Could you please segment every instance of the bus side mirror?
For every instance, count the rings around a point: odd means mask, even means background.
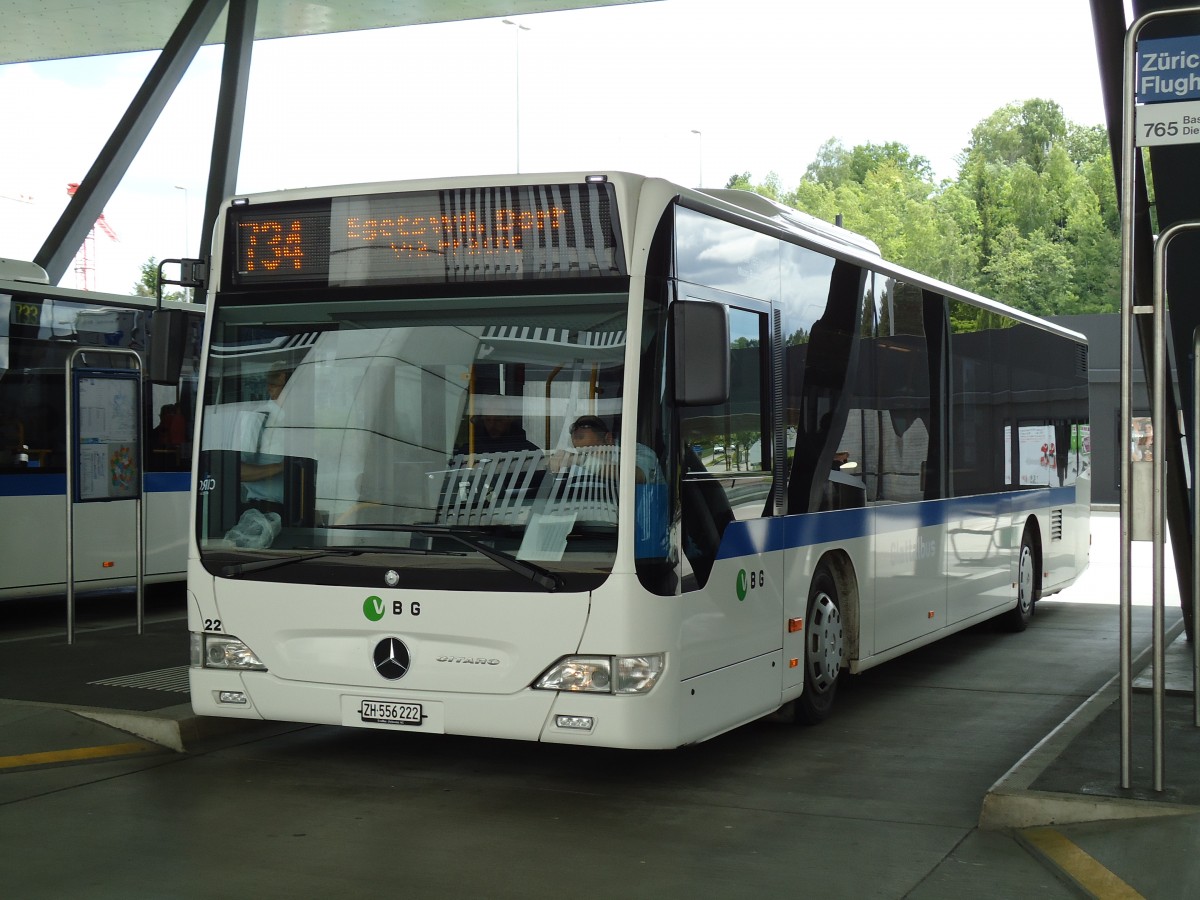
[[[727,403],[730,391],[730,358],[728,318],[725,307],[717,303],[684,298],[672,304],[675,402],[681,406],[712,406]]]
[[[159,308],[154,311],[151,326],[150,349],[148,368],[149,379],[155,384],[172,385],[178,382],[186,346],[186,338],[189,313],[178,309]]]

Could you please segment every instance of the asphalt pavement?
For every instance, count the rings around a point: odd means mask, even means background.
[[[1166,686],[1163,708],[1163,790],[1153,785],[1153,701],[1147,649],[1134,669],[1139,677],[1133,695],[1132,784],[1120,787],[1120,704],[1116,653],[1111,660],[1114,677],[1029,750],[980,800],[979,829],[1013,835],[1032,857],[1075,890],[1094,897],[1200,897],[1200,861],[1193,849],[1200,844],[1200,732],[1194,717],[1191,646],[1182,637],[1178,593],[1171,584],[1168,556]],[[131,624],[110,623],[79,629],[72,645],[56,630],[13,631],[0,616],[0,648],[6,660],[0,670],[0,773],[43,773],[51,784],[85,777],[52,769],[98,759],[141,765],[154,755],[186,753],[226,734],[245,741],[297,727],[272,724],[253,725],[194,717],[187,699],[188,640],[181,605],[165,604],[139,635]],[[1093,549],[1090,569],[1076,584],[1045,603],[1117,604],[1119,523],[1114,511],[1098,510],[1093,514]],[[1133,546],[1134,602],[1137,608],[1135,644],[1144,648],[1149,644],[1150,546]],[[0,805],[28,795],[28,788],[0,779]],[[987,740],[987,722],[979,722],[977,740]]]

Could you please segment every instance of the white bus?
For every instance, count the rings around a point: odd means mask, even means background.
[[[32,263],[0,259],[0,600],[61,595],[66,591],[66,383],[66,363],[75,349],[91,349],[75,362],[79,368],[131,369],[129,356],[104,353],[108,350],[135,351],[147,375],[152,362],[151,339],[158,318],[155,299],[49,287],[45,273]],[[140,410],[147,582],[184,581],[186,571],[193,414],[197,392],[203,307],[170,303],[182,315],[176,371],[170,383],[145,383]],[[126,587],[136,583],[135,514],[132,502],[88,502],[75,506],[73,534],[76,590],[87,591]]]
[[[672,748],[706,739],[783,708],[809,724],[828,716],[840,679],[990,618],[1023,630],[1038,598],[1068,586],[1088,564],[1090,483],[1086,341],[1081,336],[886,262],[869,241],[748,193],[690,190],[661,180],[611,173],[471,178],[300,190],[234,198],[220,219],[205,346],[194,533],[188,570],[192,705],[199,714],[631,748]]]

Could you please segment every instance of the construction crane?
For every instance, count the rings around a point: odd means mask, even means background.
[[[118,237],[101,212],[94,225],[85,238],[75,259],[74,270],[76,274],[76,286],[83,290],[91,290],[94,271],[95,235],[98,228],[107,237],[114,242],[120,242]],[[67,185],[67,193],[73,197],[80,185],[74,182]]]

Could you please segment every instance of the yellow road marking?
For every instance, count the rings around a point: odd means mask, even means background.
[[[1057,830],[1050,828],[1033,828],[1024,830],[1022,834],[1028,841],[1082,887],[1100,900],[1146,900],[1142,895]]]
[[[78,748],[74,749],[42,752],[0,757],[0,769],[9,769],[83,760],[130,755],[160,749],[157,745],[144,742],[132,742],[119,744]]]

